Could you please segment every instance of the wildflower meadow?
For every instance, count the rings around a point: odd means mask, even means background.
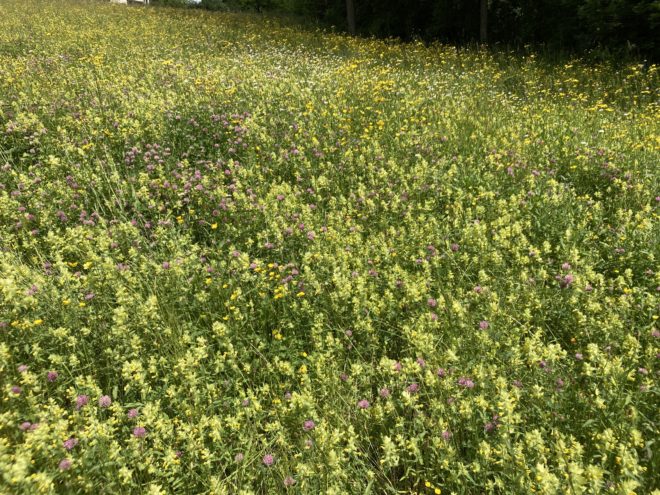
[[[5,494],[616,494],[660,494],[660,106],[659,67],[650,62],[550,60],[531,50],[511,51],[355,38],[269,16],[109,4],[84,0],[1,0],[0,5],[0,493]]]

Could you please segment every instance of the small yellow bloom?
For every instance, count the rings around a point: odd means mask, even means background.
[[[211,229],[215,230],[216,228],[217,230],[218,225],[217,223],[213,223],[212,225],[211,223]]]

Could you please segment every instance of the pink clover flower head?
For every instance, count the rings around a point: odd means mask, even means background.
[[[22,392],[22,388],[18,386],[12,386],[11,388],[11,392],[16,395],[20,395]]]
[[[65,471],[71,468],[72,464],[72,462],[70,459],[66,458],[60,461],[59,466],[58,466],[61,471]]]
[[[135,408],[131,408],[127,413],[127,417],[130,419],[132,419],[136,418],[139,414],[138,409]]]
[[[294,486],[296,484],[296,480],[291,476],[287,476],[283,481],[283,483],[286,488]]]
[[[440,378],[444,378],[446,375],[446,370],[443,368],[438,368],[436,375]]]
[[[49,371],[46,377],[48,382],[52,382],[51,383],[56,381],[58,377],[58,372],[56,371]]]
[[[451,251],[453,252],[457,252],[459,249],[459,245],[456,243],[452,243],[450,247]]]
[[[147,432],[145,428],[140,426],[133,428],[133,436],[137,438],[143,438],[146,436]]]
[[[388,388],[386,387],[384,387],[380,389],[379,394],[381,398],[386,399],[390,396],[390,392]]]
[[[307,432],[313,430],[315,427],[316,426],[314,421],[312,420],[306,420],[303,424],[303,430]]]
[[[573,275],[571,274],[565,274],[567,275],[557,277],[561,288],[567,288],[571,286],[575,279]]]
[[[464,388],[468,388],[469,389],[474,388],[475,384],[472,380],[466,377],[460,377],[458,380],[458,385]]]
[[[435,308],[437,305],[437,300],[433,298],[428,298],[427,303],[429,307]]]
[[[358,402],[358,408],[362,409],[366,409],[370,407],[370,404],[368,400],[364,399],[363,399]]]
[[[32,423],[25,421],[27,422],[24,422],[19,425],[19,429],[23,431],[26,431],[30,429],[32,425]]]
[[[22,364],[18,366],[17,369],[19,373],[24,373],[28,370],[28,366],[24,364]]]
[[[79,395],[76,400],[76,409],[79,410],[83,407],[88,404],[89,400],[89,396],[85,395]]]
[[[489,328],[489,321],[485,320],[481,320],[479,324],[479,328],[482,330],[485,330]]]
[[[263,464],[267,467],[269,467],[273,465],[275,461],[275,459],[273,455],[271,454],[266,454],[262,459]]]
[[[99,399],[98,403],[101,408],[105,408],[109,407],[112,403],[112,402],[111,398],[107,395],[102,395]]]
[[[443,431],[441,435],[444,440],[447,441],[451,439],[452,435],[452,434],[450,431],[446,430],[444,431]]]
[[[236,463],[240,463],[241,462],[244,460],[244,454],[242,453],[237,453],[234,458],[234,460]]]
[[[411,384],[406,388],[406,389],[409,394],[414,394],[418,392],[419,390],[419,384],[415,382]]]
[[[420,368],[424,368],[426,364],[425,360],[421,357],[417,359],[416,362],[420,367]]]
[[[79,442],[77,438],[72,437],[63,442],[63,444],[64,448],[68,451],[72,450]]]

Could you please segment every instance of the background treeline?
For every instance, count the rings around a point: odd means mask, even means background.
[[[513,45],[533,43],[564,50],[579,50],[597,47],[639,53],[657,59],[659,54],[660,0],[201,0],[200,6],[211,9],[232,9],[282,12],[301,16],[359,34],[409,39],[438,40],[456,43],[479,41],[497,42]]]

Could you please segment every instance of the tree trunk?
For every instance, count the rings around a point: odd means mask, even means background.
[[[346,0],[347,21],[349,33],[352,35],[356,34],[355,8],[354,0]]]
[[[487,24],[488,4],[488,0],[480,0],[480,39],[481,43],[487,43]]]

